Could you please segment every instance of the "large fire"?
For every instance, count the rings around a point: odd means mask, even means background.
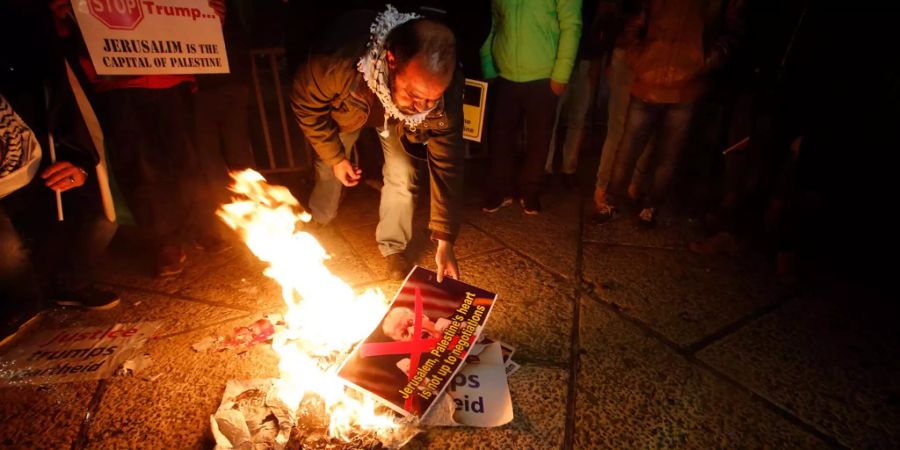
[[[331,436],[347,441],[361,435],[373,436],[390,448],[402,445],[417,431],[370,397],[347,390],[335,373],[354,345],[375,328],[386,311],[388,303],[380,290],[371,289],[360,295],[355,294],[350,286],[330,272],[324,263],[330,256],[312,235],[301,230],[303,222],[309,222],[310,218],[286,187],[269,185],[258,172],[247,170],[230,174],[235,179],[231,189],[237,196],[232,203],[221,206],[218,214],[227,224],[238,232],[254,254],[269,265],[263,273],[279,283],[287,309],[285,315],[286,329],[273,337],[273,347],[279,356],[279,379],[276,383],[278,395],[294,411],[306,404],[323,405]]]

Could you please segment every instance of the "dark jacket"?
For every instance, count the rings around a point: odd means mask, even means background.
[[[630,20],[623,31],[623,44],[628,50],[627,59],[635,75],[631,90],[632,95],[651,103],[684,103],[694,101],[702,92],[710,70],[721,67],[730,55],[741,33],[740,11],[744,0],[644,0],[640,13]]]
[[[365,51],[369,38],[369,28],[377,13],[366,11],[354,11],[341,17],[319,43],[313,45],[308,61],[300,66],[294,79],[291,103],[301,130],[324,163],[334,165],[345,159],[339,133],[359,130],[369,123],[383,123],[381,116],[370,122],[370,112],[378,114],[383,110],[377,97],[371,92],[357,67],[357,63]],[[414,129],[402,126],[401,135],[413,143],[427,143],[427,160],[430,177],[431,213],[429,228],[434,239],[453,240],[458,233],[461,216],[462,170],[464,158],[462,101],[464,81],[461,71],[457,71],[443,98],[422,124]],[[388,126],[401,127],[397,121],[392,120]]]

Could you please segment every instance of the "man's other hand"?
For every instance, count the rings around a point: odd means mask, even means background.
[[[332,167],[333,172],[336,178],[344,185],[350,187],[355,186],[358,184],[361,177],[361,170],[354,167],[349,160],[345,159]]]
[[[567,84],[565,83],[559,83],[555,81],[551,80],[550,83],[551,90],[553,91],[555,95],[560,96],[563,94],[566,88]]]
[[[439,283],[443,281],[445,275],[455,279],[459,279],[459,267],[454,252],[452,243],[444,240],[438,240],[438,244],[435,258],[437,270],[437,280]]]

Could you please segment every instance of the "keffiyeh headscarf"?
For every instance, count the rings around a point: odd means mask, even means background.
[[[360,59],[357,66],[368,86],[381,102],[385,110],[384,127],[386,131],[389,118],[396,118],[413,129],[424,121],[429,111],[410,115],[403,113],[393,102],[388,81],[388,71],[386,57],[386,51],[384,46],[387,35],[396,27],[410,20],[420,18],[420,15],[413,13],[400,13],[392,5],[387,5],[387,9],[378,15],[370,27],[370,39],[366,52]]]

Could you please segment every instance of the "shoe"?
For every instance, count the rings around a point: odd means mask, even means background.
[[[651,207],[643,208],[639,214],[638,219],[638,224],[642,227],[648,229],[652,228],[656,226],[656,209]]]
[[[602,224],[607,222],[613,218],[615,211],[613,207],[608,204],[604,203],[599,205],[595,205],[595,210],[592,216],[592,218],[595,224]]]
[[[395,253],[385,257],[387,264],[387,277],[392,280],[402,281],[407,275],[409,271],[409,265],[403,253]]]
[[[535,193],[531,195],[527,195],[521,198],[520,203],[526,215],[539,215],[541,211],[541,207],[540,203],[539,198]]]
[[[180,245],[167,245],[160,250],[157,256],[156,274],[158,278],[176,276],[183,272],[186,255]]]
[[[31,325],[37,321],[40,316],[40,309],[33,308],[26,311],[15,313],[7,320],[0,322],[0,347],[2,347],[24,331],[28,329]]]
[[[510,197],[494,197],[486,200],[484,206],[482,207],[482,211],[488,213],[492,213],[496,212],[505,207],[511,206],[514,200]]]
[[[577,191],[579,188],[577,178],[574,174],[562,174],[562,183],[565,189],[569,191]]]
[[[106,310],[114,308],[119,305],[120,301],[119,295],[112,291],[99,289],[93,286],[89,286],[78,290],[59,294],[55,300],[56,304],[63,306],[75,306],[89,310]]]
[[[232,245],[227,241],[221,238],[210,236],[202,236],[195,239],[193,242],[194,247],[211,255],[214,255],[222,253],[232,248]]]

